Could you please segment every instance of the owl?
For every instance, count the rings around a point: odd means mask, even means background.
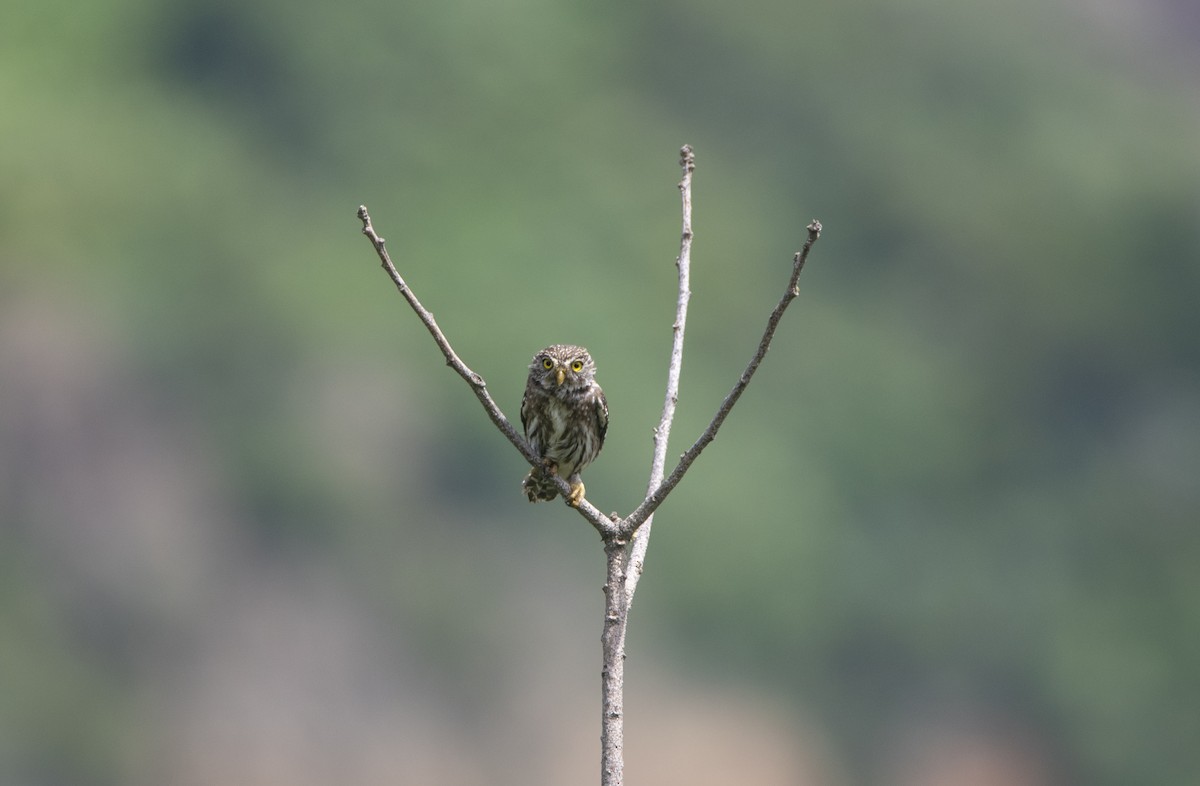
[[[523,489],[531,502],[555,499],[558,492],[551,475],[561,475],[570,484],[571,493],[567,503],[577,507],[586,490],[579,474],[596,458],[602,448],[608,423],[608,411],[605,395],[595,379],[595,364],[587,350],[578,346],[560,344],[547,347],[536,354],[529,367],[529,374],[520,412],[526,439],[542,463],[532,469],[523,481]]]

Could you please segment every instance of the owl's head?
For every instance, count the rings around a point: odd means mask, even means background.
[[[564,389],[577,389],[590,386],[593,381],[595,373],[595,365],[588,351],[583,347],[559,344],[547,347],[536,354],[530,365],[530,378],[542,387],[549,390]]]

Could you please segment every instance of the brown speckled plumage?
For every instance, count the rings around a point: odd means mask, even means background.
[[[523,482],[523,489],[531,502],[554,499],[559,494],[550,474],[557,474],[565,478],[572,488],[570,503],[576,506],[585,492],[579,473],[596,458],[602,447],[608,423],[607,403],[603,391],[595,380],[595,364],[587,350],[577,346],[560,344],[547,347],[536,354],[530,364],[526,390],[521,406],[521,419],[528,443],[544,463],[532,469]]]

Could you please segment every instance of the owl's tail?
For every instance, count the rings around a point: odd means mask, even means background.
[[[551,474],[542,465],[532,468],[522,483],[522,488],[530,502],[549,501],[555,499],[558,495],[558,491]]]

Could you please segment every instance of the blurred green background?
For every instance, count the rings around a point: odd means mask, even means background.
[[[17,0],[0,32],[0,783],[24,786],[594,783],[598,757],[602,552],[595,532],[561,505],[528,506],[518,489],[524,469],[382,273],[354,213],[365,202],[403,274],[513,419],[531,354],[549,342],[581,342],[595,355],[613,414],[606,450],[587,475],[589,498],[603,510],[629,511],[642,496],[670,341],[679,227],[677,149],[697,149],[692,309],[673,454],[697,436],[749,356],[813,216],[826,226],[764,367],[712,446],[659,513],[630,629],[627,708],[628,783],[1037,786],[1195,783],[1200,756],[1200,23],[1188,2],[832,2],[480,3]]]

